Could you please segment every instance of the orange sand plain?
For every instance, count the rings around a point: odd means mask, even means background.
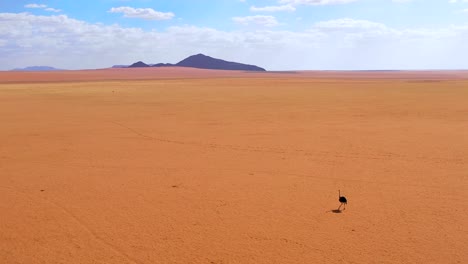
[[[137,263],[463,263],[468,263],[468,213],[468,82],[465,73],[300,73],[294,74],[256,73],[252,74],[187,70],[183,73],[168,69],[156,71],[134,70],[105,70],[109,75],[86,71],[50,73],[0,73],[0,147],[0,263]],[[337,214],[339,188],[350,203],[343,212]]]

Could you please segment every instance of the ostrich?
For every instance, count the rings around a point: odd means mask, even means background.
[[[340,191],[339,189],[339,202],[341,203],[338,209],[339,211],[342,205],[343,206],[344,204],[344,208],[343,210],[347,209],[346,208],[347,201],[346,197],[342,196],[341,197]]]

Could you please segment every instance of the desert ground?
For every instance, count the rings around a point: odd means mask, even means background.
[[[63,263],[126,263],[141,264],[164,263],[448,263],[468,263],[468,213],[468,72],[316,72],[240,73],[182,69],[120,69],[112,70],[41,73],[0,73],[0,263],[10,264]],[[345,210],[338,211],[338,189],[349,200]]]

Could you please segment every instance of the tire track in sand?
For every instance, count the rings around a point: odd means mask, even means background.
[[[278,148],[253,146],[244,146],[228,144],[221,144],[190,141],[175,140],[164,138],[155,137],[144,134],[133,128],[123,124],[113,121],[109,122],[123,128],[144,139],[173,144],[193,146],[215,149],[221,149],[242,152],[246,152],[265,153],[286,155],[307,157],[318,161],[323,162],[328,158],[357,159],[363,158],[369,160],[387,160],[396,159],[410,161],[428,162],[433,163],[463,165],[467,163],[467,160],[458,157],[452,158],[421,156],[410,156],[402,154],[380,151],[380,153],[368,153],[356,152],[356,151],[348,153],[325,151],[316,151],[312,152],[304,149],[291,149],[276,147]]]
[[[34,196],[34,198],[29,194],[24,191],[19,190],[15,188],[4,186],[0,186],[0,188],[7,190],[13,191],[14,193],[19,194],[33,202],[37,202],[37,198],[43,201],[43,203],[47,204],[51,206],[64,214],[70,218],[87,233],[97,241],[115,253],[122,256],[126,259],[131,263],[136,264],[144,264],[144,263],[132,257],[116,246],[112,244],[105,239],[100,236],[87,225],[87,224],[74,214],[63,206],[58,203],[43,197],[38,196]]]

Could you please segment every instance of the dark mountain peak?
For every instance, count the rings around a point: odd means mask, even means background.
[[[201,58],[212,58],[212,57],[205,55],[201,53],[194,55],[188,57],[188,58],[193,57],[198,58],[196,57]]]
[[[152,67],[189,67],[203,69],[228,70],[254,71],[264,71],[266,70],[257,66],[227,61],[211,57],[201,53],[188,57],[176,64],[165,63],[149,64],[139,61],[127,67],[129,68]]]
[[[229,70],[257,71],[265,71],[265,69],[259,67],[254,65],[242,64],[243,63],[232,62],[214,58],[200,53],[195,55],[190,56],[176,64],[176,66],[190,67],[206,69]]]
[[[150,67],[149,65],[141,61],[139,61],[127,67],[131,68],[146,67]]]

